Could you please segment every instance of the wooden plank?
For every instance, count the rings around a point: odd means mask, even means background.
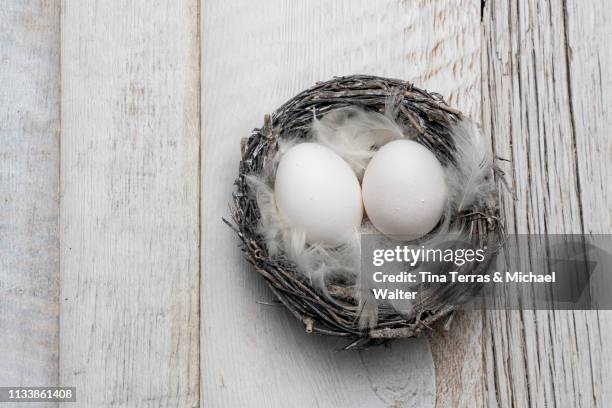
[[[433,367],[425,339],[394,344],[392,348],[358,353],[337,353],[332,350],[342,342],[305,335],[300,325],[281,308],[256,303],[271,300],[272,296],[262,281],[241,259],[236,237],[221,222],[221,217],[226,216],[239,160],[239,140],[262,122],[262,116],[305,87],[339,74],[368,73],[408,79],[445,95],[451,102],[471,115],[479,115],[480,109],[480,1],[392,1],[380,2],[346,0],[338,1],[268,1],[264,2],[207,0],[203,2],[203,128],[203,197],[201,321],[202,375],[201,405],[218,407],[249,406],[416,406],[425,407],[434,405]],[[467,359],[474,361],[458,377],[455,397],[463,384],[471,384],[480,377],[481,361],[478,344],[473,344],[476,355],[461,354],[456,357],[460,365]],[[467,397],[483,390],[467,388],[460,391]],[[441,360],[439,370],[445,374],[453,369]],[[455,340],[451,338],[438,343],[443,349]],[[460,344],[473,342],[466,338]]]
[[[497,153],[513,160],[505,167],[518,198],[516,202],[507,197],[501,202],[510,233],[609,233],[609,179],[604,176],[609,158],[608,115],[604,113],[610,103],[610,80],[591,70],[600,61],[611,58],[605,32],[598,33],[609,17],[609,6],[589,3],[586,10],[583,3],[528,0],[520,2],[497,0],[486,2],[483,24],[484,51],[483,60],[483,121],[486,129],[493,136]],[[531,406],[536,407],[569,406],[581,407],[606,406],[611,388],[609,346],[611,335],[610,314],[592,311],[499,311],[486,313],[484,322],[485,400],[487,406]],[[596,13],[602,25],[593,25]]]
[[[198,5],[196,1],[148,0],[114,2],[66,0],[62,8],[62,27],[61,264],[60,379],[62,384],[76,386],[80,406],[148,406],[197,406],[199,391],[199,56]]]
[[[404,38],[414,42],[410,45],[420,52],[407,54],[411,63],[415,64],[414,69],[415,82],[442,94],[449,103],[476,121],[480,121],[481,113],[481,30],[480,21],[481,5],[480,1],[460,0],[462,1],[416,2],[404,14],[416,13],[415,21],[406,25],[408,30]],[[438,329],[430,339],[436,371],[436,407],[474,407],[475,401],[482,401],[484,390],[482,348],[483,315],[478,311],[455,313],[448,332]]]
[[[612,37],[612,25],[604,23],[612,17],[612,10],[609,3],[604,0],[590,2],[587,8],[576,0],[567,2],[564,12],[566,30],[569,73],[569,91],[571,95],[571,109],[574,126],[577,169],[585,233],[608,234],[612,232],[612,208],[610,204],[612,197],[612,168],[609,164],[612,160],[612,139],[609,132],[612,127],[612,115],[609,110],[612,103],[612,51],[608,43]]]
[[[608,22],[612,17],[612,10],[608,2],[602,0],[591,2],[585,7],[584,3],[573,0],[567,2],[563,11],[566,34],[570,87],[575,149],[584,234],[612,234],[612,165],[612,139],[609,134],[612,127],[612,116],[609,109],[612,104],[612,51],[609,42],[612,37],[612,28]],[[605,406],[612,398],[612,311],[587,312],[585,316],[586,321],[587,335],[582,337],[580,346],[589,350],[592,383],[581,384],[586,387],[592,384],[595,406]]]
[[[0,386],[55,386],[58,381],[58,273],[59,249],[57,224],[59,213],[58,195],[59,183],[59,100],[60,96],[59,55],[60,36],[59,19],[59,1],[5,1],[0,10],[0,362]],[[58,404],[42,404],[47,407]]]

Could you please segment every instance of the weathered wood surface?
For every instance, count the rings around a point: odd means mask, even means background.
[[[609,165],[612,160],[612,113],[610,109],[612,102],[612,45],[609,41],[612,37],[612,27],[609,23],[612,13],[612,8],[607,0],[592,1],[588,5],[577,0],[568,1],[564,14],[566,37],[567,62],[570,72],[568,77],[571,113],[573,124],[579,191],[583,231],[592,234],[612,234],[612,166]]]
[[[0,7],[0,386],[41,385],[56,385],[58,380],[58,273],[59,251],[57,220],[59,211],[58,195],[59,185],[59,136],[60,94],[59,1],[4,1]],[[57,404],[42,404],[39,406],[57,406]]]
[[[198,5],[196,1],[137,1],[121,2],[65,0],[62,7],[61,263],[60,380],[62,384],[77,386],[80,406],[161,407],[189,407],[198,405],[199,383],[199,66]]]
[[[483,23],[483,125],[493,138],[497,153],[512,160],[505,168],[517,196],[516,203],[507,196],[502,202],[509,233],[610,233],[610,107],[612,91],[609,68],[611,60],[609,20],[612,12],[607,2],[507,1],[486,1]],[[612,338],[611,313],[592,311],[486,312],[483,331],[486,391],[483,403],[487,406],[580,407],[608,407],[612,391],[610,349]]]
[[[62,4],[52,0],[3,1],[0,17],[0,385],[77,385],[80,406],[398,406],[491,407],[605,407],[612,397],[612,312],[474,312],[456,315],[449,333],[437,333],[430,345],[423,339],[394,344],[393,348],[357,353],[334,353],[339,341],[309,336],[281,307],[259,304],[273,298],[261,280],[240,257],[235,236],[223,225],[239,158],[238,141],[262,121],[262,116],[303,88],[334,75],[368,73],[403,78],[444,95],[448,101],[482,123],[498,154],[513,160],[504,167],[519,200],[502,199],[509,232],[554,233],[565,232],[612,233],[610,143],[612,91],[611,13],[607,1],[418,0],[373,2],[364,0],[234,1],[211,0],[110,2],[64,0]]]
[[[433,406],[433,374],[428,349],[423,339],[395,344],[392,350],[357,353],[334,353],[330,347],[341,343],[305,335],[301,326],[281,308],[256,303],[273,299],[261,280],[240,258],[236,237],[221,223],[220,218],[229,214],[228,204],[239,158],[239,139],[249,134],[248,130],[261,124],[262,116],[305,87],[335,75],[369,73],[409,79],[447,95],[451,101],[472,114],[478,114],[480,92],[479,57],[480,29],[474,22],[480,11],[475,2],[466,3],[425,1],[391,2],[346,1],[250,2],[205,1],[203,9],[203,162],[202,291],[202,401],[202,406],[389,406]],[[400,359],[408,364],[387,366],[373,357],[389,362]]]

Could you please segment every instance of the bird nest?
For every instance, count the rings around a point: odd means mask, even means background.
[[[385,305],[379,305],[375,327],[363,328],[359,323],[359,303],[349,285],[341,279],[328,281],[325,293],[310,282],[285,255],[271,255],[258,228],[261,213],[248,179],[249,175],[260,173],[277,152],[279,140],[290,136],[310,140],[313,115],[319,118],[337,108],[356,107],[367,111],[384,112],[388,107],[390,96],[394,103],[395,121],[416,135],[414,139],[432,151],[444,166],[455,161],[455,146],[452,129],[457,122],[463,119],[462,113],[446,104],[441,95],[420,89],[405,81],[372,76],[357,75],[336,78],[317,84],[293,97],[270,115],[265,116],[263,127],[254,130],[249,138],[242,141],[242,157],[236,182],[237,190],[233,196],[232,223],[226,221],[236,232],[241,239],[243,252],[246,258],[266,281],[277,299],[304,325],[306,332],[347,338],[347,348],[371,346],[399,338],[412,337],[431,329],[433,323],[445,317],[450,317],[455,309],[479,290],[479,285],[440,283],[427,285],[414,304],[414,313],[402,314]],[[484,205],[477,205],[451,215],[450,223],[467,231],[474,245],[487,250],[492,256],[502,235],[502,226],[498,219],[497,194],[495,200]],[[488,262],[465,265],[459,273],[484,274],[488,267]],[[493,164],[491,177],[502,172]]]

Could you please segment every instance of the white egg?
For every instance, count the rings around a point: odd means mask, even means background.
[[[367,167],[363,177],[362,190],[364,207],[371,222],[382,234],[401,236],[405,239],[416,239],[430,232],[440,220],[447,202],[447,189],[444,170],[435,155],[425,147],[417,142],[405,140],[396,140],[385,145],[374,155]]]
[[[341,157],[331,150],[321,145],[313,143],[301,143],[288,150],[281,159],[277,169],[275,184],[275,199],[280,214],[289,225],[305,232],[307,243],[319,243],[329,246],[338,245],[347,240],[349,236],[362,223],[363,209],[360,185],[352,169]]]

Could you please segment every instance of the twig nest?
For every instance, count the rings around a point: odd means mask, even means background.
[[[371,76],[356,75],[331,79],[300,93],[265,118],[263,128],[255,129],[243,146],[233,210],[234,228],[241,239],[246,258],[264,278],[278,299],[303,324],[307,332],[350,338],[347,348],[379,344],[396,338],[416,336],[440,318],[448,315],[479,287],[462,284],[432,284],[421,287],[419,297],[406,303],[379,301],[372,296],[372,287],[360,271],[360,235],[366,233],[390,234],[432,245],[449,235],[459,236],[492,253],[502,232],[497,216],[497,192],[493,175],[500,174],[486,139],[475,124],[445,103],[439,95],[422,90],[405,81]],[[488,265],[484,262],[461,268],[461,273],[483,274]]]

